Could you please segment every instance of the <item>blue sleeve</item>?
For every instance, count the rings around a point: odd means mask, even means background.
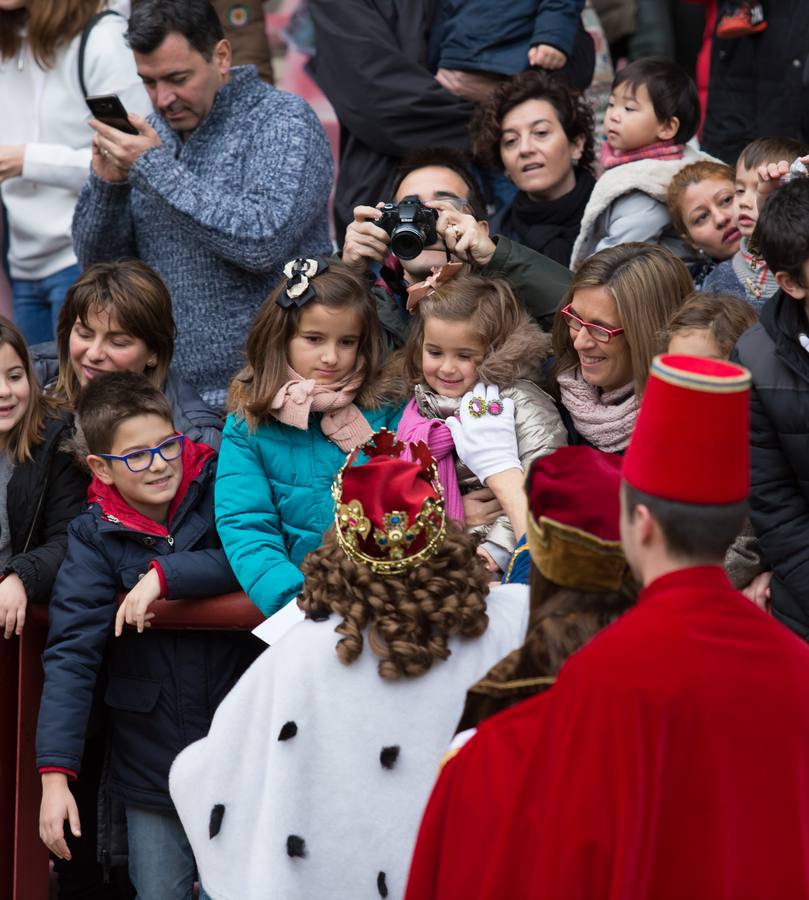
[[[531,45],[547,44],[556,48],[570,57],[573,50],[577,30],[578,20],[585,5],[584,0],[542,0],[536,17],[533,35],[531,39]]]
[[[39,714],[36,744],[37,766],[57,766],[79,771],[88,719],[97,677],[107,643],[111,635],[116,611],[116,582],[111,563],[88,534],[86,520],[78,519],[69,525],[67,554],[57,576],[49,610],[50,623],[47,646],[43,656],[45,680]]]
[[[168,591],[166,599],[189,599],[214,596],[240,590],[240,586],[222,548],[206,548],[208,549],[188,550],[154,558],[164,575]]]
[[[253,129],[251,146],[247,147],[240,161],[249,172],[244,181],[250,188],[240,193],[223,193],[221,185],[212,185],[190,171],[166,147],[155,147],[144,153],[132,166],[129,177],[133,185],[146,194],[159,197],[174,214],[170,221],[183,230],[188,239],[236,266],[257,273],[270,272],[295,255],[306,228],[321,215],[325,222],[327,198],[332,186],[333,165],[326,135],[313,111],[301,99]]]
[[[74,251],[82,268],[98,262],[107,262],[138,256],[130,205],[131,188],[129,183],[111,183],[102,181],[92,171],[79,196],[74,212],[72,227]]]
[[[529,550],[527,544],[527,538],[524,534],[517,544],[506,567],[502,580],[502,584],[530,584],[531,566],[531,559]]]
[[[246,424],[231,417],[226,422],[217,471],[215,500],[217,528],[230,564],[243,589],[264,614],[270,616],[297,595],[303,584],[303,577],[299,569],[290,561],[283,535],[281,522],[268,473],[258,453],[257,443],[248,433]]]

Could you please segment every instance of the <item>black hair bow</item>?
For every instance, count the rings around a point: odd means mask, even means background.
[[[286,263],[283,270],[287,280],[286,289],[277,297],[277,303],[283,308],[288,309],[294,306],[300,308],[315,296],[315,291],[310,282],[317,275],[328,269],[329,265],[323,257],[309,258],[298,257]]]

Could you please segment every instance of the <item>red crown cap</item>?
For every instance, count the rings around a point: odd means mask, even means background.
[[[424,443],[410,444],[408,448],[413,462],[400,457],[407,446],[384,428],[366,444],[349,455],[333,486],[335,505],[335,526],[338,542],[347,555],[381,573],[397,573],[428,558],[439,548],[445,533],[444,500],[435,462]],[[355,461],[361,452],[370,458],[367,462],[356,466]]]
[[[653,360],[633,435],[623,462],[623,478],[639,491],[668,500],[705,505],[729,504],[746,500],[749,490],[749,400],[750,374],[745,368],[729,362],[691,356],[661,355]]]
[[[615,455],[602,452],[587,446],[560,447],[554,452],[535,461],[531,467],[526,485],[531,517],[536,521],[543,517],[584,532],[606,541],[619,541],[619,489],[621,474],[621,458]]]
[[[534,565],[545,578],[561,586],[588,592],[618,591],[624,583],[628,570],[620,543],[619,522],[620,457],[585,446],[563,447],[533,463],[526,484],[530,509],[527,526],[527,543]]]

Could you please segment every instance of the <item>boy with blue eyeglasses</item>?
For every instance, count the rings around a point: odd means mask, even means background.
[[[253,635],[207,632],[149,631],[149,607],[156,599],[197,598],[239,590],[214,526],[213,497],[216,455],[207,445],[195,443],[174,431],[169,401],[141,374],[119,372],[97,376],[83,391],[77,409],[89,452],[87,463],[93,473],[87,509],[69,526],[67,555],[57,577],[51,601],[48,645],[43,657],[45,680],[37,733],[37,763],[44,783],[39,835],[57,857],[70,859],[63,823],[78,837],[81,825],[68,780],[79,778],[85,731],[98,676],[106,655],[108,679],[104,699],[109,710],[111,741],[109,792],[126,806],[130,876],[140,900],[183,900],[190,897],[195,875],[194,858],[168,793],[168,771],[175,756],[188,744],[206,735],[216,707],[257,653]],[[115,597],[126,595],[119,609]]]

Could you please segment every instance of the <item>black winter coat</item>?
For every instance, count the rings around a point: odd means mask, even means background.
[[[205,736],[217,705],[256,656],[261,644],[251,634],[153,630],[139,634],[128,628],[119,639],[111,634],[117,608],[116,596],[133,588],[152,560],[159,560],[167,583],[169,599],[205,597],[239,590],[214,526],[213,490],[216,458],[209,457],[189,485],[169,523],[169,535],[154,522],[154,527],[136,527],[137,515],[110,492],[99,491],[100,502],[95,502],[70,525],[67,556],[58,575],[51,600],[48,644],[43,657],[45,680],[37,732],[37,765],[79,771],[93,690],[106,651],[109,676],[104,700],[110,712],[112,742],[108,782],[110,794],[129,804],[170,809],[167,778],[173,758],[188,744]],[[201,446],[187,443],[183,458],[186,467],[195,463],[187,451]],[[95,496],[97,482],[90,488]]]
[[[425,147],[448,146],[467,151],[469,144],[467,128],[473,105],[443,89],[427,66],[428,36],[436,12],[437,0],[310,0],[309,9],[315,30],[316,56],[309,62],[312,76],[335,109],[340,126],[340,160],[334,207],[338,244],[342,246],[346,225],[353,220],[353,208],[360,204],[375,205],[378,201],[392,199],[391,189],[398,162],[412,151]]]
[[[704,150],[732,164],[747,143],[761,136],[782,135],[809,141],[809,3],[804,0],[778,0],[764,4],[768,27],[758,35],[730,40],[713,39],[707,110],[701,143]]]
[[[809,354],[798,342],[799,333],[809,333],[809,325],[800,303],[780,290],[765,304],[760,321],[739,338],[733,357],[752,372],[751,413],[751,521],[763,555],[774,571],[771,586],[772,609],[775,616],[804,638],[809,637]]]
[[[90,476],[76,467],[69,451],[63,445],[73,434],[72,418],[66,415],[46,418],[43,441],[32,449],[32,459],[15,465],[7,490],[7,506],[11,538],[12,555],[3,574],[16,573],[23,583],[29,603],[47,603],[59,568],[66,552],[68,524],[83,510]]]

